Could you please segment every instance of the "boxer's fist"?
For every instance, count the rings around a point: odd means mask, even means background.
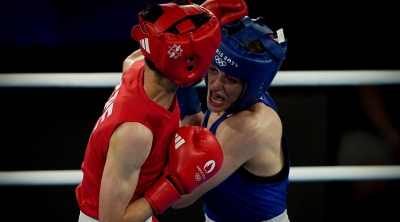
[[[200,5],[211,11],[218,19],[220,23],[220,25],[223,25],[240,19],[248,15],[248,7],[245,1],[243,0],[206,0]]]
[[[215,136],[206,128],[199,126],[183,126],[176,131],[173,135],[169,147],[169,161],[164,169],[163,175],[144,193],[145,198],[147,199],[152,207],[155,214],[159,214],[163,212],[174,203],[183,195],[191,192],[218,172],[222,165],[223,159],[223,153],[220,145]]]
[[[170,144],[169,151],[169,167],[165,167],[165,172],[170,175],[173,181],[175,181],[178,188],[181,194],[186,194],[191,192],[201,184],[210,178],[218,172],[222,165],[223,159],[223,153],[220,144],[212,132],[205,128],[200,126],[183,126],[176,131]]]

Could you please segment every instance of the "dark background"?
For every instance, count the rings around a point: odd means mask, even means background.
[[[57,1],[45,0],[1,0],[0,5],[0,49],[2,55],[0,72],[117,72],[121,70],[121,64],[124,58],[137,48],[137,44],[130,36],[130,31],[137,21],[137,14],[146,7],[147,1],[119,0],[114,1],[96,0],[79,1],[75,0],[61,0]],[[289,3],[278,1],[269,1],[262,4],[255,0],[247,0],[250,17],[264,16],[273,31],[283,27],[285,35],[288,39],[288,51],[287,58],[283,65],[281,70],[324,70],[357,69],[399,69],[398,52],[400,48],[398,25],[399,18],[396,9],[396,5],[390,1],[354,3],[347,1],[319,2],[315,1],[296,1]],[[166,1],[153,0],[158,4]],[[195,3],[201,3],[201,0],[196,0]]]
[[[136,49],[138,45],[130,36],[130,31],[137,21],[137,15],[146,5],[146,1],[97,1],[3,0],[0,5],[0,73],[94,72],[121,72],[123,59]],[[298,1],[292,2],[247,0],[250,17],[264,16],[272,30],[283,28],[288,41],[288,54],[280,70],[400,70],[398,51],[400,47],[398,29],[399,18],[395,11],[395,3],[377,2],[356,3],[345,1],[324,2],[310,1]],[[1,101],[0,110],[1,140],[0,171],[12,171],[80,169],[87,140],[94,124],[113,88],[15,88],[0,88]],[[292,166],[319,166],[334,165],[338,138],[346,129],[366,123],[352,86],[335,87],[271,87],[270,92],[277,104],[289,142]],[[354,204],[345,182],[294,182],[289,185],[288,210],[291,221],[339,221],[347,221],[346,213],[353,213],[355,218],[369,218],[371,222],[374,215],[390,215],[399,205],[388,205],[388,198],[375,200],[376,204]],[[79,212],[74,193],[75,186],[1,186],[0,191],[3,214],[15,217],[17,221],[29,220],[48,221],[77,221]],[[200,200],[185,210],[169,210],[160,217],[161,221],[203,221]],[[393,110],[397,103],[399,84],[383,86],[389,96],[387,100]],[[390,194],[392,200],[399,197],[398,188]],[[204,88],[198,88],[199,92],[204,96]],[[198,4],[204,1],[193,1]],[[159,3],[166,1],[153,1]]]

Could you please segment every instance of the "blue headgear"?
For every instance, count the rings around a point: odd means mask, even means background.
[[[237,112],[248,108],[260,100],[262,95],[269,87],[286,56],[287,46],[287,41],[279,43],[273,39],[276,37],[271,30],[265,23],[263,16],[256,19],[252,19],[247,16],[237,22],[229,23],[221,27],[222,33],[222,40],[215,54],[213,62],[216,67],[229,75],[240,78],[245,80],[246,84],[241,96],[226,112]],[[267,50],[263,53],[255,53],[248,50],[244,49],[244,45],[258,39],[259,39]],[[228,35],[226,28],[239,26],[238,25],[243,22],[244,28],[232,35]]]

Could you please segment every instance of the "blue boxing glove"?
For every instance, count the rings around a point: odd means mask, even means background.
[[[181,121],[185,116],[195,114],[201,111],[201,105],[196,88],[196,86],[192,86],[184,88],[179,88],[177,91],[177,97],[180,110],[180,117]]]

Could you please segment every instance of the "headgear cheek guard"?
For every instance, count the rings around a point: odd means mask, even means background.
[[[227,24],[221,27],[222,31],[222,40],[215,54],[213,62],[217,68],[229,75],[240,78],[245,80],[246,84],[241,96],[226,112],[237,112],[248,108],[259,101],[271,84],[282,63],[286,56],[287,44],[286,40],[280,43],[277,42],[273,33],[270,28],[266,25],[263,16],[254,20],[246,16],[240,20],[240,23],[236,22]],[[263,53],[255,53],[244,48],[245,44],[258,39],[267,50]],[[226,29],[238,26],[241,22],[245,27],[234,34],[229,35]]]
[[[173,2],[160,5],[164,12],[154,23],[143,20],[142,15],[144,12],[139,13],[139,24],[133,27],[131,35],[141,46],[141,51],[143,55],[154,63],[157,69],[181,87],[189,87],[202,81],[206,74],[215,52],[221,40],[221,32],[218,20],[210,11],[196,4],[184,5],[178,5]],[[205,14],[211,19],[196,29],[195,25],[191,22],[190,17],[199,14]],[[165,31],[174,26],[178,30],[179,34],[175,34]]]

